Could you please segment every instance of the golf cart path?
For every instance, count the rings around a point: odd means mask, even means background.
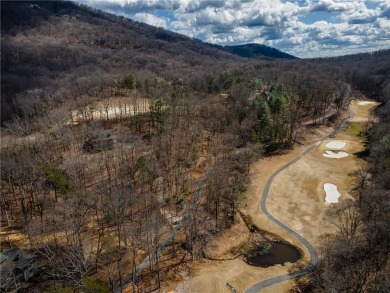
[[[265,280],[254,285],[244,292],[249,293],[253,293],[257,292],[262,289],[267,287],[284,281],[289,280],[303,276],[309,273],[316,267],[318,262],[318,258],[315,250],[311,244],[304,238],[299,234],[283,223],[274,217],[268,210],[266,206],[267,199],[270,188],[273,181],[276,176],[290,166],[298,161],[303,157],[321,144],[322,142],[330,137],[334,137],[341,131],[346,127],[347,123],[355,117],[355,113],[351,110],[349,110],[350,113],[350,117],[344,120],[341,124],[339,128],[333,133],[322,138],[314,144],[312,145],[295,158],[284,165],[274,172],[268,180],[264,189],[261,201],[260,207],[263,213],[273,222],[295,237],[299,241],[306,247],[310,254],[310,261],[308,266],[306,269],[287,274],[269,279]]]

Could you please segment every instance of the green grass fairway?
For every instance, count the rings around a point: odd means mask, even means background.
[[[362,128],[360,124],[356,123],[351,123],[346,130],[346,133],[353,136],[358,136],[362,132]]]

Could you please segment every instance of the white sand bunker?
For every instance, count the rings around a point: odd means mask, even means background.
[[[342,141],[332,141],[326,144],[327,149],[328,148],[333,149],[341,149],[345,147],[346,146],[346,142]]]
[[[324,157],[331,158],[339,159],[341,158],[348,157],[349,155],[349,154],[343,151],[340,151],[336,152],[327,150],[323,155]]]
[[[361,106],[375,104],[377,103],[373,101],[358,101],[358,105],[363,105]]]
[[[324,185],[324,189],[326,193],[326,197],[325,199],[326,203],[338,203],[338,199],[341,195],[338,190],[336,185],[329,183],[325,183]]]

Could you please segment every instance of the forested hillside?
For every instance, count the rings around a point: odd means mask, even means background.
[[[297,58],[289,54],[282,52],[281,51],[264,45],[254,44],[244,44],[246,45],[227,46],[223,46],[221,49],[227,52],[238,55],[243,57],[252,58],[265,59],[266,57],[273,58],[275,58],[296,59]]]
[[[390,290],[389,271],[390,237],[390,191],[390,60],[390,54],[389,50],[377,52],[316,60],[320,63],[343,68],[347,81],[356,88],[371,98],[382,102],[381,106],[376,111],[380,121],[367,132],[366,151],[361,155],[365,161],[359,168],[358,176],[360,183],[357,189],[358,197],[357,201],[345,203],[336,210],[336,235],[325,235],[323,241],[323,254],[321,258],[320,265],[315,274],[317,281],[312,283],[306,288],[306,292],[330,292],[334,291],[349,292],[386,292]]]
[[[13,98],[15,94],[27,90],[50,88],[50,93],[46,90],[41,101],[51,99],[50,103],[60,103],[69,95],[68,91],[83,93],[90,88],[106,82],[112,82],[113,78],[135,70],[141,72],[139,82],[149,75],[162,76],[171,82],[180,82],[184,81],[195,89],[206,89],[208,85],[204,78],[205,72],[212,68],[211,75],[246,62],[213,46],[163,29],[132,21],[69,2],[59,1],[16,2],[6,1],[2,5],[2,101],[2,121],[11,119],[12,113],[22,114],[18,99]],[[57,88],[63,88],[63,93],[57,93]],[[73,81],[76,77],[84,82]],[[56,82],[61,77],[61,84]]]
[[[353,57],[327,60],[258,60],[251,53],[244,58],[222,51],[218,47],[155,27],[64,1],[1,1],[1,106],[2,116],[1,171],[2,192],[1,201],[1,229],[9,235],[1,241],[1,249],[19,245],[40,257],[40,273],[30,283],[37,291],[66,289],[83,292],[110,292],[131,285],[133,292],[154,290],[175,275],[182,265],[202,259],[204,245],[240,220],[239,211],[242,194],[247,187],[251,163],[261,157],[293,147],[298,138],[304,140],[303,129],[321,124],[337,125],[355,91],[360,90],[384,101],[389,100],[388,71],[389,50],[370,55],[370,62],[381,67],[373,69],[367,63],[367,71],[358,73],[353,68],[364,69]],[[378,169],[374,176],[389,176],[387,144],[388,120],[383,118],[383,123],[371,131],[370,153]],[[383,180],[378,178],[378,190],[388,189]],[[376,142],[383,139],[383,147],[378,148]],[[384,115],[389,107],[388,102],[382,108]]]
[[[357,54],[331,58],[323,58],[316,60],[320,64],[326,64],[330,66],[336,66],[340,68],[344,71],[347,81],[353,85],[354,87],[370,97],[386,102],[388,99],[390,88],[390,49],[388,50],[384,50],[368,53]]]
[[[14,2],[8,1],[2,2],[2,99],[4,106],[2,110],[2,121],[10,119],[11,113],[24,111],[18,108],[18,101],[13,99],[14,94],[26,90],[46,88],[42,102],[51,99],[50,103],[58,103],[75,95],[85,93],[88,89],[112,81],[114,77],[134,71],[142,72],[139,76],[140,84],[148,75],[161,76],[174,83],[186,78],[189,83],[201,85],[203,81],[197,76],[208,68],[213,68],[216,72],[238,63],[237,58],[212,47],[178,34],[168,32],[163,29],[136,22],[68,2],[60,1]],[[56,91],[62,87],[62,94]],[[216,65],[215,60],[221,60]]]

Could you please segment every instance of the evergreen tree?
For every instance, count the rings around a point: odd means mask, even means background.
[[[269,142],[270,138],[270,130],[273,123],[273,121],[271,111],[269,106],[267,102],[263,101],[259,101],[259,106],[258,115],[257,132],[263,142]]]
[[[132,89],[136,89],[136,75],[134,73],[130,73],[132,74],[127,75],[123,80],[124,85],[128,88],[134,90]]]

